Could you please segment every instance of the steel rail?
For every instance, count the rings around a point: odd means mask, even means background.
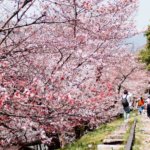
[[[125,150],[132,150],[132,147],[134,142],[135,136],[135,131],[137,120],[135,117],[134,122],[130,131],[130,133],[129,137],[127,141],[127,144],[125,146]]]

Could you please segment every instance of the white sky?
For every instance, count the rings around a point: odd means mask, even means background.
[[[140,1],[139,6],[138,14],[137,15],[137,20],[136,18],[137,22],[137,24],[136,22],[138,29],[143,29],[147,27],[147,25],[150,25],[150,0],[138,0]]]
[[[143,30],[143,29],[147,28],[148,25],[150,25],[150,0],[139,0],[140,4],[139,2],[139,7],[138,12],[136,18],[137,21],[136,22],[137,27],[139,30]],[[7,6],[9,5],[7,5],[6,9],[10,9],[9,10],[11,9]],[[0,16],[4,15],[5,14],[0,14]]]

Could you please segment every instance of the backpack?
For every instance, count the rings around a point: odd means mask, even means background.
[[[129,105],[127,98],[127,94],[126,97],[122,97],[122,103],[123,107],[128,107]]]

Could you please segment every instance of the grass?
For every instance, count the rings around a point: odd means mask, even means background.
[[[120,126],[123,121],[123,119],[118,119],[114,121],[113,122],[101,125],[99,128],[92,132],[90,132],[85,135],[78,140],[71,144],[69,144],[64,148],[60,150],[95,150],[97,149],[97,145],[101,143],[102,143],[103,139],[113,131],[119,126]]]

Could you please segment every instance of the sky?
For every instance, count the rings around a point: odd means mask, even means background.
[[[136,19],[137,21],[136,20],[137,28],[141,30],[142,29],[146,28],[148,24],[149,26],[150,24],[150,0],[138,0],[140,1],[139,6],[139,7]]]
[[[145,29],[149,23],[150,26],[150,0],[139,0],[140,4],[139,2],[139,7],[136,17],[136,24],[138,29],[141,30]],[[6,9],[8,7],[7,5]]]
[[[140,31],[142,31],[140,30],[145,31],[146,28],[147,30],[147,26],[150,25],[150,0],[139,0],[140,3],[139,4],[138,13],[137,11],[136,20],[136,25],[138,30]],[[128,42],[133,44],[133,48],[131,47],[134,51],[139,49],[143,48],[146,43],[146,38],[143,33],[140,34],[135,36],[131,38],[130,37],[128,41],[127,39],[127,44]]]

